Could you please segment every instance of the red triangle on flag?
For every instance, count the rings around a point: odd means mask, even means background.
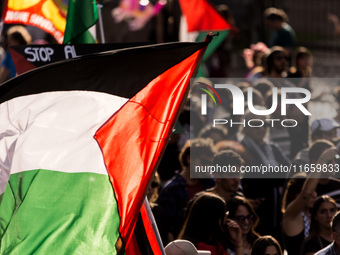
[[[193,54],[178,64],[163,73],[150,82],[147,86],[133,97],[98,130],[95,136],[102,150],[104,156],[104,160],[108,170],[111,182],[115,191],[121,222],[119,230],[122,237],[126,245],[129,243],[145,194],[148,183],[142,180],[150,180],[157,163],[165,148],[168,139],[170,135],[182,103],[186,95],[190,80],[202,52],[198,51]]]
[[[212,5],[206,0],[179,0],[182,12],[185,17],[187,22],[188,32],[201,31],[217,31],[226,30],[231,28],[231,26]]]

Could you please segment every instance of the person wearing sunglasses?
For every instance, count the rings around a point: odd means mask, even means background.
[[[252,247],[254,243],[260,236],[255,230],[256,226],[258,225],[259,219],[252,206],[246,198],[238,196],[236,196],[228,201],[227,206],[228,218],[237,222],[240,227],[242,231],[243,245],[244,255],[250,255],[251,253]],[[229,253],[234,255],[234,246],[230,246]]]
[[[265,60],[266,66],[266,76],[272,78],[282,78],[286,77],[289,65],[288,64],[287,56],[285,52],[284,48],[283,48],[279,46],[274,46],[267,52],[266,57],[266,62]],[[277,84],[275,83],[276,86],[280,85],[280,83]]]

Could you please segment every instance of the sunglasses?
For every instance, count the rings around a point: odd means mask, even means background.
[[[235,216],[235,220],[239,222],[245,222],[246,218],[249,222],[250,221],[254,220],[255,216],[256,215],[250,214],[246,216],[241,215],[237,216]]]

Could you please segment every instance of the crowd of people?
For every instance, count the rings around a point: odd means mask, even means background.
[[[266,119],[282,120],[286,119],[295,120],[296,124],[293,128],[282,125],[278,122],[265,124],[259,127],[248,125],[213,125],[212,120],[216,118],[231,119],[242,123],[243,119],[233,114],[233,101],[229,92],[227,103],[222,106],[208,105],[207,115],[201,115],[201,91],[195,90],[195,85],[203,83],[212,86],[213,80],[200,78],[195,81],[188,99],[179,118],[179,122],[185,131],[173,134],[157,171],[158,181],[157,191],[158,198],[154,200],[153,210],[164,245],[182,240],[190,241],[199,250],[207,250],[214,254],[286,254],[290,255],[331,254],[339,254],[340,250],[337,229],[340,188],[340,181],[332,168],[339,166],[339,113],[333,118],[312,118],[293,105],[287,106],[287,116],[281,114],[281,103],[279,99],[277,110],[268,116],[255,114],[246,110],[244,116],[245,123],[255,119],[266,123]],[[236,83],[247,99],[248,88],[252,88],[252,105],[259,110],[270,109],[273,103],[273,89],[277,87],[277,92],[280,96],[282,88],[303,88],[311,92],[312,100],[318,100],[313,92],[312,78],[313,54],[305,47],[296,47],[294,30],[288,25],[286,14],[281,10],[270,8],[265,11],[265,17],[269,28],[273,31],[271,39],[267,44],[260,42],[244,50],[244,60],[248,70],[243,80]],[[243,174],[238,170],[243,166],[269,166],[288,166],[299,170],[267,178],[254,178]],[[225,174],[215,173],[198,178],[190,177],[191,166],[235,166],[238,172]],[[310,167],[324,166],[325,171],[310,171]],[[339,88],[334,88],[334,102],[338,102]],[[299,93],[292,93],[289,98],[300,98]],[[304,106],[309,109],[307,102]]]
[[[299,108],[292,105],[287,106],[287,116],[281,114],[281,101],[278,100],[276,110],[268,116],[255,114],[249,111],[245,112],[244,116],[233,115],[233,101],[230,93],[225,97],[228,103],[217,107],[208,105],[208,113],[205,117],[201,113],[201,94],[195,90],[195,84],[212,85],[212,80],[199,78],[195,82],[178,120],[178,125],[170,140],[147,193],[164,246],[171,245],[185,246],[189,249],[208,250],[213,255],[248,255],[281,254],[285,251],[290,255],[331,254],[340,254],[340,215],[338,211],[340,204],[340,181],[331,169],[339,169],[340,105],[334,118],[320,118],[312,121],[308,115],[303,114]],[[247,71],[244,75],[244,79],[236,84],[246,96],[249,92],[248,88],[252,88],[252,105],[259,110],[270,109],[273,103],[273,90],[277,87],[277,95],[281,95],[281,88],[306,88],[314,96],[311,84],[313,56],[308,48],[295,46],[295,34],[284,11],[274,8],[268,8],[264,13],[266,22],[272,33],[269,43],[259,42],[244,50],[243,55]],[[288,166],[298,170],[279,178],[274,175],[269,178],[250,178],[239,170],[244,166]],[[209,166],[207,165],[234,166],[237,172],[205,174],[203,178],[191,178],[192,166]],[[6,46],[31,43],[31,39],[21,26],[7,30]],[[211,124],[211,120],[216,118],[217,112],[225,118],[248,122],[254,119],[266,124],[258,127],[237,125],[231,126]],[[0,68],[0,83],[15,76],[15,69],[7,52]],[[279,123],[284,119],[295,120],[296,125],[290,128]],[[340,103],[340,87],[334,88],[335,102]],[[313,167],[326,166],[326,171],[309,171]],[[290,98],[300,98],[299,93],[291,93]],[[334,26],[338,24],[335,16],[331,16]],[[268,124],[265,119],[280,120]],[[167,253],[171,255],[171,250],[178,249],[170,246]],[[219,111],[211,111],[216,107]]]

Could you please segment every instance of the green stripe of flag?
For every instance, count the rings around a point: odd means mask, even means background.
[[[32,170],[11,175],[9,182],[2,199],[0,209],[0,254],[39,254],[43,255],[50,254],[116,254],[115,244],[119,235],[118,228],[120,222],[117,209],[117,205],[108,176],[94,173],[68,173],[45,170]]]
[[[88,29],[96,23],[98,19],[98,13],[97,8],[96,1],[92,0],[70,0],[69,3],[67,15],[66,26],[64,34],[64,39],[63,44],[87,43],[95,43],[95,39],[89,31]]]

